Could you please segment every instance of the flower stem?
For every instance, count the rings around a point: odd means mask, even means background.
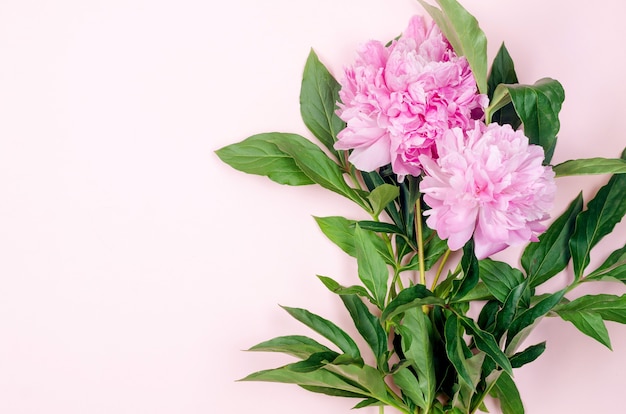
[[[418,245],[418,254],[419,268],[420,284],[425,285],[426,283],[425,273],[424,252],[423,234],[422,227],[422,219],[420,199],[419,196],[415,204],[415,215],[416,237]]]
[[[450,249],[447,249],[442,259],[437,271],[433,282],[431,287],[431,291],[433,291],[437,285],[440,276],[446,263],[451,251]]]

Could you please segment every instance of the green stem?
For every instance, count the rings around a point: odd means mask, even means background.
[[[434,290],[437,285],[440,276],[446,263],[451,251],[450,249],[447,249],[442,259],[437,271],[433,282],[431,287],[431,291],[435,291]]]
[[[420,199],[419,196],[415,204],[415,215],[416,237],[418,245],[418,254],[419,268],[420,284],[425,285],[426,283],[425,273],[424,252],[423,234],[422,227],[422,223],[421,208]]]

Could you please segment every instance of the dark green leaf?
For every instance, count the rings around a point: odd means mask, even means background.
[[[506,373],[502,373],[492,389],[492,395],[493,395],[500,400],[500,407],[502,411],[502,414],[524,414],[524,407],[518,390],[512,378]]]
[[[462,298],[468,294],[479,282],[479,268],[478,261],[474,253],[474,244],[472,239],[463,247],[463,256],[461,261],[461,265],[463,272],[463,278],[453,282],[453,286],[451,300],[454,301]]]
[[[611,350],[611,347],[609,335],[608,331],[600,314],[586,311],[569,311],[567,312],[557,312],[561,317],[564,320],[571,322],[578,330],[596,340]]]
[[[353,409],[358,409],[376,405],[381,405],[380,401],[376,399],[372,398],[369,398],[362,401],[353,407]]]
[[[354,358],[361,358],[360,353],[356,344],[349,335],[342,330],[333,323],[304,309],[286,307],[282,307],[293,317],[329,340],[336,345],[345,353]]]
[[[487,40],[484,33],[480,28],[476,19],[455,0],[436,0],[441,9],[432,6],[423,0],[418,0],[425,9],[431,16],[452,46],[457,55],[466,57],[472,70],[478,86],[479,91],[486,94],[488,89],[487,84]]]
[[[342,171],[338,165],[334,162],[316,145],[307,140],[282,140],[276,144],[280,150],[292,157],[300,169],[313,181],[325,188],[348,198],[356,203],[367,211],[370,210],[369,205],[360,197],[358,193],[345,182]]]
[[[473,386],[473,381],[466,358],[464,348],[466,345],[463,341],[463,336],[464,332],[463,328],[459,322],[459,318],[454,313],[448,317],[445,323],[444,333],[445,337],[445,347],[448,358],[453,365],[460,379],[464,381],[468,385]]]
[[[258,381],[284,383],[296,384],[302,386],[307,386],[332,388],[358,394],[365,391],[345,381],[342,377],[323,369],[309,372],[298,372],[290,370],[290,364],[283,367],[261,371],[253,373],[239,381]]]
[[[538,344],[530,346],[523,351],[517,353],[510,358],[511,366],[514,368],[518,368],[537,359],[545,350],[546,346],[546,342],[543,342]]]
[[[323,394],[331,396],[345,397],[350,398],[363,398],[367,397],[362,393],[361,394],[357,393],[334,388],[304,385],[300,385],[300,387],[306,390],[311,392]]]
[[[556,143],[556,136],[560,128],[559,113],[565,97],[563,88],[558,81],[548,78],[544,78],[532,85],[512,84],[500,84],[494,93],[494,99],[508,94],[524,126],[524,134],[528,137],[531,144],[539,145],[544,148],[545,156],[544,164],[549,164],[553,154]]]
[[[619,296],[606,294],[600,294],[596,295],[589,295],[583,296],[565,304],[559,305],[555,310],[562,318],[564,314],[572,313],[587,312],[599,314],[604,320],[608,320],[624,324],[626,324],[626,295]]]
[[[488,80],[488,96],[491,101],[496,88],[500,84],[515,84],[519,82],[514,67],[514,63],[503,42],[492,64]],[[517,129],[520,125],[521,121],[514,108],[511,102],[496,111],[488,122],[491,121],[499,123],[500,125],[507,124],[511,125],[513,129]]]
[[[328,352],[321,352],[310,355],[307,359],[296,363],[290,364],[290,369],[295,372],[309,372],[317,370],[323,367],[338,357],[339,355],[337,352],[332,351]]]
[[[539,318],[543,316],[555,307],[560,302],[566,290],[562,290],[549,295],[548,295],[531,308],[523,312],[515,318],[508,330],[506,343],[508,352],[510,344],[514,342],[516,336],[522,333],[524,329],[530,326]]]
[[[557,177],[577,175],[608,174],[622,174],[626,173],[626,160],[620,159],[592,158],[588,159],[569,160],[552,167]]]
[[[358,296],[354,295],[341,295],[341,299],[348,310],[353,320],[358,331],[365,340],[372,350],[380,367],[385,363],[386,355],[388,349],[387,342],[387,335],[382,327],[379,319],[371,313]]]
[[[326,352],[331,352],[331,350],[325,346],[310,338],[303,336],[293,335],[295,336],[284,336],[275,338],[258,344],[250,348],[249,351],[276,352],[286,353],[301,359],[306,359],[315,353]]]
[[[570,258],[569,241],[574,231],[577,216],[582,209],[583,204],[582,193],[579,193],[577,197],[571,202],[563,214],[557,218],[547,230],[539,238],[539,242],[529,244],[524,251],[521,258],[521,262],[522,266],[525,270],[530,281],[530,286],[535,287],[543,283],[564,269],[569,262]]]
[[[345,123],[335,114],[336,104],[339,99],[338,92],[341,87],[318,58],[315,52],[311,50],[304,69],[300,95],[300,108],[303,121],[307,127],[331,153],[338,155],[333,147],[337,134],[345,127]]]
[[[575,278],[579,279],[589,263],[591,250],[605,235],[609,234],[626,213],[626,173],[612,176],[607,184],[599,190],[593,200],[588,203],[587,209],[578,215],[575,230],[570,240],[570,246],[574,269]]]
[[[497,312],[495,329],[493,331],[493,336],[499,341],[510,325],[517,314],[524,291],[527,287],[527,283],[523,282],[515,288],[511,290],[504,303],[501,309]]]
[[[415,285],[410,287],[406,288],[399,292],[395,299],[388,304],[383,311],[381,317],[382,320],[388,320],[394,316],[407,310],[416,307],[435,304],[438,305],[444,305],[445,301],[442,299],[437,297],[423,285]]]
[[[365,220],[356,222],[362,229],[374,232],[388,234],[392,233],[399,234],[403,234],[400,228],[392,224],[383,222],[369,221]]]
[[[479,268],[480,278],[484,283],[491,294],[503,304],[510,292],[524,280],[523,274],[517,269],[515,269],[506,263],[489,259],[484,259],[479,261]]]
[[[509,360],[500,348],[493,335],[488,332],[481,330],[480,328],[473,319],[466,317],[459,317],[460,322],[465,326],[467,332],[473,337],[476,347],[487,355],[506,372],[512,375],[512,368]]]
[[[611,253],[604,263],[584,279],[585,281],[604,280],[618,280],[626,283],[626,244],[625,246]]]
[[[387,285],[389,277],[389,271],[384,260],[378,253],[375,246],[367,236],[365,230],[362,230],[357,224],[354,235],[359,278],[370,292],[375,300],[376,305],[381,309],[384,305],[387,292]]]
[[[299,135],[274,132],[254,135],[238,143],[232,144],[215,151],[221,160],[237,170],[250,174],[265,176],[280,184],[293,185],[306,185],[315,183],[298,166],[292,157],[280,150],[276,144],[277,141],[286,140],[306,140]]]

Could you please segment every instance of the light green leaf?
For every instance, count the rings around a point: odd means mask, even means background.
[[[394,258],[390,256],[388,249],[384,241],[374,233],[373,226],[369,225],[373,222],[366,221],[364,226],[361,226],[360,222],[337,216],[329,217],[314,217],[322,232],[334,243],[349,255],[356,258],[356,249],[354,240],[355,228],[357,224],[363,229],[372,230],[364,232],[363,236],[367,238],[375,247],[377,252],[388,264],[392,265],[396,264]],[[376,229],[381,231],[381,228]]]
[[[609,234],[626,213],[626,174],[619,174],[611,177],[608,183],[599,190],[593,200],[588,203],[587,209],[578,215],[576,222],[576,227],[569,244],[572,256],[575,277],[577,280],[581,277],[590,260],[590,251],[605,235]]]
[[[577,175],[608,174],[622,174],[626,173],[626,160],[620,159],[594,158],[590,158],[588,159],[584,159],[568,160],[553,167],[556,176],[559,177]]]
[[[359,366],[354,364],[342,365],[329,364],[324,368],[361,386],[368,391],[368,395],[383,402],[388,401],[387,387],[380,372],[374,368],[368,365]]]
[[[316,145],[307,140],[282,140],[275,143],[279,149],[293,158],[298,166],[311,180],[325,188],[348,198],[366,210],[370,211],[369,205],[358,195],[358,193],[345,182],[341,168],[334,162]]]
[[[495,261],[491,259],[484,259],[479,261],[479,269],[480,278],[484,283],[491,294],[503,304],[510,292],[524,280],[523,274],[517,269],[513,268],[505,262]]]
[[[292,335],[294,336],[284,336],[275,338],[258,344],[250,348],[249,351],[274,352],[278,352],[291,355],[301,359],[307,359],[313,354],[323,352],[332,352],[332,350],[312,339],[304,336]]]
[[[598,267],[598,268],[583,279],[584,281],[607,280],[617,280],[626,283],[626,244],[625,246],[611,253],[604,263]]]
[[[429,412],[430,406],[436,395],[436,378],[432,344],[434,339],[432,323],[426,314],[419,308],[412,308],[405,311],[402,323],[398,328],[401,338],[401,345],[405,358],[410,361],[417,374],[418,386],[425,405],[419,405],[425,412]]]
[[[339,100],[338,92],[341,87],[318,58],[312,49],[305,64],[300,95],[300,107],[302,119],[307,127],[331,153],[337,157],[337,153],[333,147],[337,134],[345,127],[345,123],[335,114],[336,104]]]
[[[342,286],[337,282],[331,278],[326,276],[316,275],[322,282],[330,291],[339,295],[357,295],[366,298],[371,302],[374,302],[374,300],[369,293],[363,286],[357,285],[346,287]]]
[[[304,309],[287,307],[283,306],[284,309],[293,317],[329,340],[336,345],[345,353],[354,358],[361,358],[358,347],[352,338],[345,332],[332,322],[327,320]]]
[[[402,367],[392,374],[394,383],[402,390],[403,394],[407,397],[417,406],[423,409],[430,404],[430,400],[428,403],[423,394],[417,379],[413,373],[406,367]]]
[[[375,246],[367,236],[365,230],[363,230],[357,225],[354,232],[357,263],[359,278],[370,292],[375,300],[375,303],[381,310],[384,305],[387,292],[387,285],[389,277],[389,271],[384,260],[378,253]]]
[[[480,28],[477,20],[465,9],[455,0],[436,0],[441,9],[435,7],[422,0],[417,0],[431,16],[444,35],[449,41],[457,55],[466,57],[474,75],[480,92],[486,94],[488,90],[487,83],[487,40],[485,34]]]
[[[399,189],[397,186],[389,184],[384,184],[379,186],[372,190],[368,197],[374,213],[374,216],[378,217],[378,216],[386,207],[390,203],[398,197],[399,193]]]
[[[565,268],[569,262],[570,258],[569,241],[574,231],[577,215],[581,212],[583,205],[582,193],[579,193],[577,197],[571,202],[563,214],[557,218],[543,234],[539,236],[539,242],[531,243],[527,246],[522,255],[521,260],[522,267],[524,268],[530,281],[530,286],[535,287],[545,282],[557,274]]]
[[[254,135],[238,143],[232,144],[215,151],[221,160],[237,170],[250,174],[265,176],[280,184],[293,185],[307,185],[315,183],[298,166],[292,157],[279,149],[275,142],[283,140],[307,140],[299,135],[274,132]]]

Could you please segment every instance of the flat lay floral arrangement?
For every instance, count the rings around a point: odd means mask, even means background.
[[[610,234],[626,213],[626,151],[615,159],[587,158],[551,165],[559,128],[559,112],[565,96],[561,83],[548,77],[531,84],[519,84],[511,57],[503,44],[490,66],[487,61],[487,41],[475,18],[455,0],[436,0],[436,5],[418,0],[431,17],[414,16],[396,39],[363,43],[353,64],[335,79],[312,51],[305,65],[300,97],[302,119],[319,144],[297,134],[274,132],[258,134],[216,151],[221,160],[243,172],[266,176],[277,183],[289,185],[317,184],[356,203],[370,216],[366,220],[336,216],[315,218],[323,234],[358,263],[353,285],[344,286],[326,275],[317,278],[342,301],[360,337],[355,339],[334,322],[301,308],[283,307],[290,315],[325,339],[324,343],[302,335],[280,336],[253,346],[250,350],[286,353],[296,358],[291,364],[250,374],[244,380],[295,384],[312,392],[355,399],[355,408],[378,406],[381,414],[388,405],[405,414],[486,412],[485,397],[498,399],[502,413],[523,414],[523,402],[514,381],[514,370],[541,357],[546,343],[524,343],[531,329],[544,317],[559,317],[610,349],[606,320],[626,324],[626,297],[607,293],[575,297],[569,294],[580,285],[601,281],[626,282],[626,246],[617,246],[598,268],[590,267],[590,253],[600,240]],[[613,174],[590,200],[576,193],[564,212],[551,211],[559,177],[585,174]],[[489,257],[510,246],[523,246],[519,267]],[[546,292],[540,286],[565,271],[568,279],[559,290]]]

